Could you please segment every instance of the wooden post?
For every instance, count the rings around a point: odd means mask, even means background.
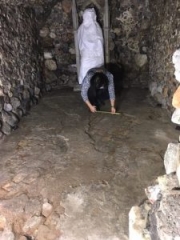
[[[75,0],[72,0],[72,17],[73,23],[74,39],[75,47],[76,55],[76,59],[77,75],[79,79],[80,60],[80,55],[79,51],[78,40],[77,33],[79,25],[78,20],[78,16],[77,11],[76,4]]]
[[[106,64],[108,64],[110,60],[109,53],[109,9],[108,0],[105,0],[104,15],[104,33],[105,49],[105,60]]]

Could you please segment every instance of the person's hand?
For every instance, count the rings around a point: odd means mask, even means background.
[[[111,112],[112,114],[116,113],[116,111],[115,107],[111,107]]]
[[[91,106],[89,107],[91,112],[94,113],[96,112],[96,106]]]

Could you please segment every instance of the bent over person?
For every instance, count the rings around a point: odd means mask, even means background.
[[[111,109],[111,113],[115,113],[116,112],[115,105],[115,97],[114,84],[113,75],[108,71],[104,68],[91,68],[87,73],[83,81],[81,91],[81,95],[84,101],[90,110],[93,113],[100,109],[100,105],[104,105],[104,101],[108,99],[110,100]]]

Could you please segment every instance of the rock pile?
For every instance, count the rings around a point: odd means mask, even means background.
[[[130,240],[180,240],[180,210],[179,206],[180,198],[180,145],[179,141],[176,143],[169,143],[166,151],[164,157],[164,164],[166,175],[158,177],[151,186],[147,187],[145,190],[148,199],[145,203],[140,206],[134,206],[131,210],[129,214],[129,232]],[[180,125],[180,88],[179,86],[173,96],[172,105],[176,109],[173,114],[171,119],[173,123]],[[175,76],[177,81],[180,82],[180,48],[174,52],[172,59],[174,65],[175,71]]]
[[[180,199],[180,193],[179,189],[180,183],[180,159],[179,155],[180,151],[180,143],[170,144],[167,149],[165,154],[164,161],[166,171],[166,175],[161,176],[156,179],[152,184],[152,185],[146,188],[145,192],[147,196],[147,200],[139,206],[133,206],[129,214],[129,240],[170,240],[176,240],[180,239],[180,221],[179,217],[180,213],[179,203]]]
[[[67,86],[72,86],[77,83],[77,77],[75,65],[76,61],[74,41],[73,27],[72,18],[72,12],[71,14],[72,5],[71,1],[67,0],[57,3],[52,9],[51,13],[43,25],[39,32],[41,45],[42,45],[44,53],[43,52],[44,60],[44,67],[45,67],[44,71],[46,86],[47,89],[56,88],[66,85]]]
[[[42,88],[41,75],[41,61],[38,49],[38,44],[34,11],[30,9],[26,9],[22,7],[13,7],[0,5],[0,21],[1,25],[0,46],[0,117],[0,139],[5,134],[7,135],[11,133],[12,129],[16,128],[20,118],[25,114],[26,114],[30,107],[38,101],[40,94],[40,88]]]
[[[174,109],[173,109],[172,105],[172,98],[174,93],[177,88],[178,84],[174,77],[174,68],[172,62],[172,56],[179,43],[180,39],[179,26],[179,17],[178,10],[179,12],[180,2],[177,0],[173,1],[166,1],[166,3],[161,0],[155,4],[149,0],[150,10],[153,13],[151,23],[149,34],[149,46],[148,50],[149,64],[149,86],[151,94],[156,101],[169,111],[170,117]]]
[[[54,212],[54,208],[52,204],[48,202],[46,198],[42,204],[38,199],[29,199],[25,194],[21,194],[23,195],[14,198],[14,200],[9,200],[1,201],[1,206],[0,225],[0,239],[9,240],[16,240],[14,239],[23,240],[36,239],[43,240],[47,239],[48,240],[52,240],[59,239],[61,233],[58,229],[60,222],[60,218],[58,214]],[[23,204],[24,209],[21,208]],[[11,219],[12,222],[8,221]]]

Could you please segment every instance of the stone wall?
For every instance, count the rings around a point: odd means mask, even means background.
[[[111,4],[111,42],[110,46],[111,54],[111,61],[116,62],[123,66],[124,70],[123,87],[132,87],[136,86],[141,87],[147,87],[148,85],[149,72],[148,67],[148,59],[147,52],[148,48],[149,28],[151,18],[151,14],[149,10],[149,5],[148,1],[136,0],[127,0],[117,1],[113,0]]]
[[[166,151],[164,157],[164,163],[166,175],[160,176],[155,180],[153,181],[152,185],[146,188],[145,191],[147,199],[144,203],[139,206],[133,206],[129,214],[129,240],[135,240],[133,239],[144,240],[176,240],[180,239],[180,209],[179,205],[180,199],[180,192],[179,188],[180,184],[180,143],[169,143]]]
[[[158,0],[160,1],[150,1],[150,9],[153,15],[151,23],[151,27],[149,33],[150,38],[149,39],[149,77],[150,75],[149,87],[152,95],[163,107],[168,109],[169,112],[172,112],[172,96],[178,86],[173,75],[174,73],[174,68],[172,62],[172,57],[173,53],[178,47],[180,43],[180,34],[179,30],[180,24],[180,3],[178,0],[170,1]]]
[[[56,88],[63,85],[74,85],[76,82],[76,74],[73,73],[77,70],[73,67],[76,63],[76,59],[74,43],[74,36],[72,18],[72,12],[71,14],[72,5],[70,0],[64,0],[56,4],[52,8],[48,18],[46,18],[44,23],[40,30],[40,38],[41,44],[43,48],[44,54],[45,76],[46,86],[48,89],[52,88]]]
[[[54,88],[58,88],[64,86],[73,86],[78,83],[77,79],[76,60],[76,54],[74,40],[74,33],[72,17],[72,0],[63,0],[61,1],[54,1],[55,4],[51,3],[47,6],[49,10],[46,13],[47,5],[46,8],[43,5],[35,7],[37,16],[39,20],[40,32],[40,38],[41,42],[44,52],[45,79],[46,85],[47,90]],[[83,1],[76,1],[77,5],[77,9],[79,24],[81,24],[82,20],[82,14],[84,9],[88,6],[89,1],[81,0]],[[102,23],[102,14],[97,7],[98,20]],[[99,6],[103,8],[102,1],[97,1]]]
[[[116,67],[115,71],[117,72],[119,65],[122,74],[122,68],[124,73],[123,79],[118,79],[124,87],[148,87],[148,81],[149,75],[147,49],[148,49],[148,33],[151,17],[148,1],[144,4],[144,1],[130,0],[114,1],[109,1],[110,13],[110,63],[113,63]],[[71,0],[64,0],[59,2],[55,1],[55,6],[50,2],[49,9],[51,8],[50,14],[44,14],[46,18],[40,32],[41,40],[44,50],[45,71],[46,81],[51,87],[56,87],[64,85],[73,85],[77,82],[74,65],[75,65],[76,61],[71,8]],[[103,28],[103,22],[104,0],[97,0],[92,2],[84,0],[76,0],[77,4],[79,23],[81,23],[83,10],[88,6],[95,6],[99,23]],[[44,11],[47,7],[40,6],[42,7],[37,9],[38,16],[41,16],[40,11]]]
[[[16,128],[19,120],[28,110],[33,104],[37,102],[40,94],[40,90],[42,87],[41,81],[40,64],[37,35],[36,28],[36,24],[34,16],[34,12],[30,9],[26,9],[22,7],[12,7],[0,4],[0,26],[1,30],[0,41],[0,112],[0,138],[4,134],[9,135],[12,129]]]

